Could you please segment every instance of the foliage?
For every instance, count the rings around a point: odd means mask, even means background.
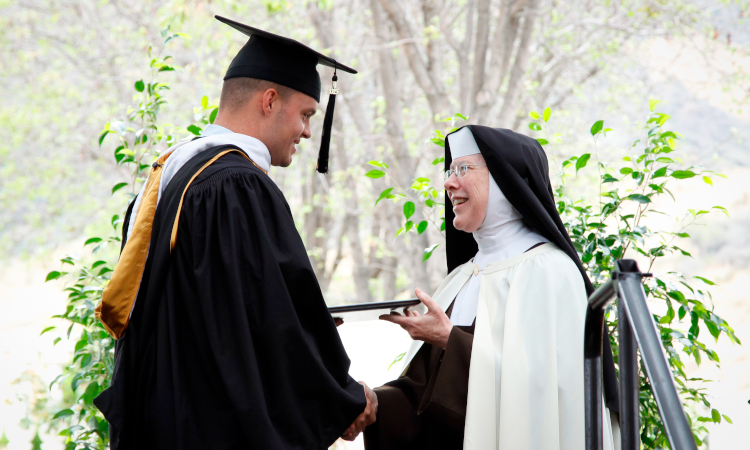
[[[395,185],[382,191],[375,203],[376,207],[381,200],[391,200],[397,203],[404,199],[403,208],[404,223],[396,232],[396,237],[404,235],[410,232],[421,234],[426,231],[430,223],[439,231],[441,236],[445,239],[445,207],[441,176],[434,185],[431,178],[424,176],[416,177],[411,186],[405,188],[399,184],[396,177],[388,176]],[[377,168],[368,171],[365,176],[373,179],[382,178],[389,174],[390,168],[384,161],[369,161],[369,164]],[[451,117],[444,119],[443,122],[451,122],[451,127],[447,133],[457,130],[456,122],[469,120],[463,114],[456,114]],[[435,130],[431,141],[441,147],[445,147],[445,134],[440,130]],[[429,259],[440,244],[438,243],[425,248],[422,257],[422,264]],[[418,205],[421,208],[426,218],[415,225],[411,219]],[[431,166],[439,166],[445,163],[444,156],[432,160]]]
[[[558,210],[594,285],[598,286],[609,279],[616,260],[626,258],[645,260],[647,267],[642,271],[650,272],[659,259],[671,255],[692,257],[678,242],[691,237],[685,230],[712,211],[728,214],[724,207],[715,206],[708,210],[689,209],[683,218],[675,218],[672,229],[661,229],[649,218],[664,214],[656,209],[657,200],[675,197],[667,186],[682,180],[699,177],[708,185],[713,185],[712,177],[723,176],[696,166],[682,168],[674,152],[680,135],[664,128],[670,116],[655,111],[658,101],[651,100],[650,105],[651,113],[645,122],[643,139],[636,140],[619,164],[608,164],[599,159],[597,142],[611,129],[604,127],[602,120],[595,122],[590,130],[595,146],[594,154],[587,153],[567,159],[561,164],[560,183],[555,190]],[[701,322],[716,341],[722,333],[734,343],[740,343],[729,324],[715,313],[709,286],[716,284],[704,277],[694,276],[690,279],[681,273],[665,270],[645,280],[644,286],[665,351],[692,427],[696,442],[700,447],[707,432],[703,423],[708,421],[720,423],[723,418],[731,424],[731,419],[712,408],[702,385],[709,380],[687,377],[682,356],[692,357],[701,365],[703,355],[718,366],[720,357],[699,338]],[[670,447],[645,372],[640,368],[641,440],[646,449]],[[571,200],[565,179],[577,176],[593,159],[596,165],[599,193],[599,204]],[[616,309],[612,306],[608,313],[608,325],[617,363],[617,324]],[[534,120],[529,128],[543,132],[542,124],[550,118],[546,113],[543,121]],[[700,415],[699,411],[708,411],[708,416]],[[575,175],[568,174],[574,169]]]
[[[27,370],[16,379],[11,382],[16,398],[17,402],[24,405],[26,409],[25,416],[20,423],[21,428],[26,429],[34,429],[38,430],[44,427],[46,432],[49,433],[57,430],[57,424],[49,420],[59,408],[58,402],[50,398],[47,394],[48,387],[42,377],[32,370]],[[0,449],[4,448],[2,444],[4,439],[0,438]],[[66,396],[68,391],[62,393]]]
[[[592,281],[596,287],[609,280],[616,260],[627,258],[645,258],[649,273],[660,258],[674,254],[691,257],[676,241],[691,238],[686,230],[702,217],[713,212],[729,213],[722,206],[715,206],[709,210],[689,209],[683,218],[676,220],[674,228],[669,230],[658,229],[649,218],[662,213],[654,208],[656,201],[667,196],[674,200],[674,194],[666,187],[669,183],[699,177],[708,185],[713,185],[712,177],[723,176],[699,167],[680,168],[681,161],[673,153],[681,135],[663,128],[670,116],[655,111],[658,101],[651,100],[650,105],[651,112],[644,126],[644,138],[635,142],[618,165],[601,162],[598,153],[598,140],[613,130],[604,127],[604,120],[596,121],[589,130],[594,142],[594,152],[575,156],[563,161],[555,191],[558,211]],[[683,354],[701,364],[704,355],[718,367],[719,355],[699,339],[701,322],[716,341],[722,333],[734,343],[741,343],[727,322],[714,313],[711,294],[707,287],[716,284],[704,277],[694,276],[690,279],[677,271],[658,272],[644,283],[644,288],[651,305],[664,348],[692,427],[697,445],[701,446],[707,432],[703,422],[721,423],[722,418],[731,424],[731,419],[713,408],[702,385],[710,380],[688,377],[684,371]],[[444,204],[431,201],[443,193],[434,191],[428,178],[420,177],[407,189],[397,185],[383,190],[378,200],[404,201],[404,216],[407,222],[396,232],[396,236],[415,230],[409,220],[416,203],[444,229]],[[641,437],[644,448],[653,449],[669,447],[645,371],[640,369]],[[578,176],[592,162],[596,163],[599,202],[571,200],[567,180]],[[543,133],[552,113],[549,107],[541,113],[531,111],[529,130]],[[610,307],[606,317],[617,363],[617,325],[616,308]],[[378,169],[366,173],[371,179],[388,175],[388,166],[378,161],[370,161]],[[536,138],[543,145],[549,145],[551,140],[560,142],[560,134]],[[432,141],[443,148],[445,136],[437,130]],[[438,244],[424,252],[426,260]],[[445,120],[465,119],[461,114]],[[441,164],[444,158],[438,158],[433,164]]]
[[[61,434],[66,436],[66,448],[104,449],[109,445],[108,423],[92,402],[110,383],[113,369],[114,341],[95,317],[95,310],[116,263],[120,240],[118,229],[123,221],[117,214],[110,219],[112,235],[105,237],[91,237],[85,241],[84,247],[92,248],[90,257],[67,256],[61,260],[64,270],[50,272],[45,281],[60,279],[68,281],[65,291],[69,292],[66,311],[54,317],[69,325],[65,334],[69,340],[80,332],[71,364],[50,384],[50,390],[56,385],[61,389],[69,387],[75,395],[68,407],[57,412],[52,419],[66,424]],[[139,79],[134,85],[136,106],[127,110],[127,119],[107,123],[99,136],[99,146],[111,134],[117,136],[117,145],[112,156],[118,165],[128,168],[132,179],[114,185],[110,192],[126,202],[133,198],[135,190],[143,181],[148,169],[164,147],[176,142],[175,134],[185,130],[169,125],[158,124],[159,109],[166,103],[163,93],[169,89],[168,84],[157,80],[161,72],[172,72],[177,68],[169,63],[170,56],[152,55],[153,50],[150,46],[148,53],[150,60],[150,78],[148,82]],[[162,31],[163,47],[170,41],[184,34],[170,32],[168,28]],[[208,100],[204,98],[200,112],[208,107]],[[198,118],[203,124],[209,120],[202,113]],[[48,327],[42,334],[55,330],[58,327]],[[208,118],[213,119],[216,115],[208,111]],[[192,125],[186,129],[191,132],[196,125]],[[63,337],[57,337],[53,343],[58,343]]]

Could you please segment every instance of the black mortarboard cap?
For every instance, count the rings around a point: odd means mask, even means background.
[[[293,89],[309,96],[320,102],[321,82],[316,67],[319,64],[334,68],[333,82],[325,115],[317,168],[320,173],[326,173],[328,169],[328,161],[332,122],[336,95],[337,69],[356,75],[357,71],[294,40],[242,24],[220,16],[214,16],[220,21],[249,36],[249,40],[232,61],[223,80],[239,77],[255,78],[273,82]]]

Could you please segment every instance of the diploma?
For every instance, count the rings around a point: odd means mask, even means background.
[[[362,321],[377,320],[380,315],[387,314],[394,311],[403,314],[405,309],[412,307],[421,303],[419,299],[409,299],[407,300],[396,300],[377,302],[371,302],[329,307],[329,312],[333,317],[342,319],[345,323]]]

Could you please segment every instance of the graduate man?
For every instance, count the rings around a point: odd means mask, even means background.
[[[309,122],[320,100],[321,84],[315,65],[321,64],[350,73],[357,72],[295,41],[216,16],[221,21],[251,37],[225,73],[218,116],[199,138],[174,146],[154,162],[149,178],[125,215],[122,253],[96,314],[117,342],[112,384],[94,402],[111,424],[111,449],[326,449],[340,436],[352,438],[374,420],[378,402],[371,389],[348,376],[349,361],[327,308],[284,195],[266,174],[271,165],[288,167],[299,141],[311,137]],[[333,101],[329,102],[318,169],[325,172]]]

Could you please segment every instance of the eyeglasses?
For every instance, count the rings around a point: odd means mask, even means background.
[[[464,177],[468,171],[470,167],[486,167],[486,165],[480,164],[458,164],[455,169],[451,170],[446,170],[444,173],[444,181],[447,182],[450,177],[454,174],[459,178]]]

